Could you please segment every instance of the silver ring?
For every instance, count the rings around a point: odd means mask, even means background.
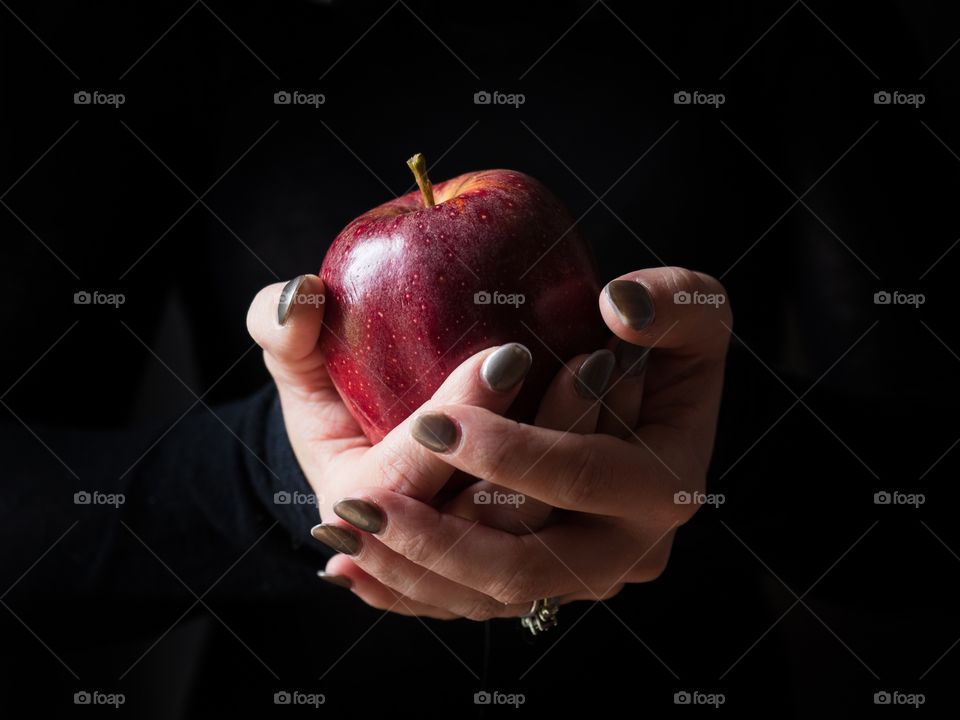
[[[556,626],[558,622],[557,618],[559,610],[556,598],[544,598],[534,602],[529,613],[521,618],[521,622],[522,626],[528,629],[534,636]]]

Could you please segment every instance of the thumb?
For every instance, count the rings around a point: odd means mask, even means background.
[[[305,389],[329,385],[322,354],[316,349],[324,314],[324,284],[317,275],[301,275],[286,283],[276,283],[263,288],[254,299],[247,313],[247,328],[252,337],[263,349],[267,366],[279,386]]]
[[[247,315],[248,330],[255,341],[263,348],[265,364],[277,386],[288,435],[298,459],[305,470],[313,466],[311,459],[323,459],[310,449],[324,451],[315,441],[333,439],[362,437],[361,431],[342,403],[328,375],[324,358],[317,345],[324,317],[324,284],[317,275],[301,275],[286,283],[276,283],[262,289],[253,300]]]
[[[705,357],[721,357],[725,354],[732,326],[732,315],[726,291],[719,281],[708,275],[677,267],[660,267],[628,273],[608,283],[600,296],[600,310],[607,325],[618,337],[634,345],[651,347],[681,355],[693,355]]]
[[[456,468],[444,461],[444,447],[452,448],[458,440],[458,429],[444,416],[430,411],[452,402],[484,408],[498,414],[504,413],[515,398],[532,363],[532,356],[526,347],[517,343],[509,344],[484,350],[468,358],[451,373],[432,397],[369,450],[364,459],[382,487],[424,501],[430,501],[446,483]]]

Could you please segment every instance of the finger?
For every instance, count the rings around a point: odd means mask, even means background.
[[[485,480],[477,480],[457,493],[455,497],[441,507],[442,512],[449,513],[470,521],[475,521],[487,526],[515,534],[525,534],[542,528],[546,523],[553,508],[545,503],[505,489]]]
[[[329,562],[325,571],[317,574],[322,578],[338,585],[349,584],[349,588],[367,604],[374,608],[407,616],[428,617],[445,620],[460,619],[460,616],[445,610],[407,598],[381,583],[365,572],[345,555],[335,555]]]
[[[542,400],[535,419],[535,425],[555,430],[584,434],[594,432],[600,409],[599,400],[603,397],[612,376],[616,361],[614,354],[609,349],[601,349],[589,355],[580,355],[567,362],[554,378]]]
[[[616,360],[614,375],[603,397],[603,402],[596,425],[596,432],[625,438],[632,434],[638,423],[643,394],[645,369],[651,350],[615,338],[614,345],[614,353]]]
[[[369,477],[379,477],[381,486],[428,501],[444,486],[455,469],[426,447],[443,447],[443,429],[419,420],[424,411],[451,402],[481,407],[498,414],[506,411],[516,396],[531,365],[532,356],[524,345],[513,343],[479,352],[466,360],[451,373],[429,401],[394,429],[364,456],[363,461]]]
[[[519,614],[524,612],[523,605],[539,598],[560,596],[583,591],[599,596],[617,582],[650,580],[659,575],[669,554],[669,542],[640,541],[612,523],[552,526],[533,534],[517,536],[440,512],[428,505],[402,495],[378,489],[370,489],[362,493],[362,500],[377,506],[385,520],[377,529],[376,539],[398,555],[438,575],[490,597],[502,604],[518,606]]]
[[[643,508],[647,518],[672,520],[677,513],[673,493],[686,486],[697,489],[702,483],[701,473],[687,450],[685,431],[665,425],[644,426],[638,433],[639,442],[627,442],[603,434],[581,435],[556,431],[515,422],[476,407],[460,405],[439,408],[431,413],[430,422],[439,427],[446,424],[452,439],[449,450],[440,455],[446,462],[471,475],[563,509],[618,517],[631,508]]]
[[[711,276],[677,267],[663,267],[632,272],[610,282],[600,295],[600,309],[606,323],[618,337],[636,345],[654,347],[675,353],[721,358],[725,353],[732,323],[731,310],[724,287]]]
[[[610,282],[601,294],[600,307],[605,321],[615,334],[628,342],[652,348],[652,355],[645,372],[645,399],[640,415],[642,425],[683,426],[689,430],[689,437],[682,438],[699,456],[704,468],[710,456],[723,382],[724,362],[732,327],[731,309],[723,286],[715,279],[707,275],[676,267],[664,267],[633,272]]]
[[[301,465],[311,465],[308,457],[324,463],[335,449],[331,445],[307,441],[342,439],[354,446],[363,441],[360,429],[341,401],[327,373],[324,359],[317,346],[324,315],[324,284],[317,275],[301,275],[286,283],[276,283],[263,288],[253,300],[247,314],[247,328],[254,340],[263,348],[265,364],[277,386],[288,436]],[[325,448],[321,455],[314,457],[315,448]]]
[[[614,368],[615,358],[611,350],[603,349],[591,354],[582,354],[567,362],[556,375],[540,403],[535,422],[537,426],[581,434],[595,432],[601,406],[598,401],[604,393]],[[444,510],[469,520],[476,520],[486,525],[519,534],[537,530],[545,525],[553,508],[548,504],[513,493],[504,493],[503,489],[485,480],[479,480],[457,496]]]
[[[416,603],[434,606],[457,616],[479,621],[495,618],[516,617],[526,612],[527,608],[522,604],[512,605],[501,603],[482,593],[434,573],[430,568],[418,565],[385,545],[375,536],[365,532],[355,532],[359,542],[358,547],[348,558],[367,575],[396,593],[399,597],[408,598]],[[351,580],[355,579],[358,587],[366,588],[372,597],[376,590],[361,576],[351,575]],[[345,566],[339,565],[341,574]],[[352,527],[338,524],[337,527]]]
[[[316,370],[323,365],[322,356],[317,348],[324,312],[324,284],[317,275],[301,275],[286,283],[276,283],[263,288],[255,297],[248,311],[247,318],[248,331],[254,339],[264,350],[270,362],[270,368],[277,380],[296,385],[303,385],[305,380],[316,380]]]

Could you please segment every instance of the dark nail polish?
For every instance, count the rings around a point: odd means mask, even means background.
[[[654,317],[654,306],[648,290],[639,282],[623,280],[613,280],[606,286],[605,291],[612,306],[622,323],[635,330],[641,330],[652,324]]]
[[[616,360],[613,352],[604,349],[595,352],[585,359],[575,373],[574,389],[579,396],[586,399],[597,399],[606,388],[612,373]]]
[[[617,359],[617,367],[622,374],[628,377],[638,376],[643,372],[646,366],[651,350],[645,347],[636,345],[620,340],[617,344],[614,351]]]
[[[458,428],[451,418],[441,413],[432,413],[428,412],[420,415],[414,422],[411,429],[411,433],[414,439],[429,449],[438,452],[445,452],[454,448],[458,440]]]
[[[355,555],[359,552],[361,545],[360,537],[353,531],[342,527],[322,523],[313,527],[311,531],[313,538],[327,545],[338,552],[350,555]]]
[[[524,379],[532,364],[532,356],[529,350],[521,344],[515,343],[510,343],[499,348],[488,356],[483,363],[480,372],[482,378],[489,388],[498,392],[505,392],[512,389]]]
[[[385,525],[386,517],[382,510],[374,504],[360,499],[345,499],[336,503],[333,508],[334,512],[342,519],[359,529],[371,533],[378,533]]]
[[[333,585],[347,589],[351,589],[353,584],[351,579],[345,576],[329,574],[323,570],[317,571],[317,576],[321,579]]]
[[[279,325],[284,325],[290,315],[295,304],[295,300],[306,278],[306,275],[300,275],[287,283],[282,290],[281,293],[277,311],[277,317]]]

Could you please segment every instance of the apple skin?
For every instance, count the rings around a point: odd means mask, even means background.
[[[319,272],[326,286],[324,326],[318,341],[334,385],[371,443],[376,443],[429,399],[451,372],[468,357],[485,348],[512,342],[524,343],[533,354],[533,365],[508,416],[523,422],[533,422],[540,399],[564,361],[605,346],[607,335],[598,307],[599,281],[592,253],[576,231],[570,214],[546,187],[527,175],[507,169],[468,173],[434,186],[435,206],[427,208],[418,190],[378,206],[353,221],[334,240]],[[523,304],[477,304],[477,292],[524,295]]]

